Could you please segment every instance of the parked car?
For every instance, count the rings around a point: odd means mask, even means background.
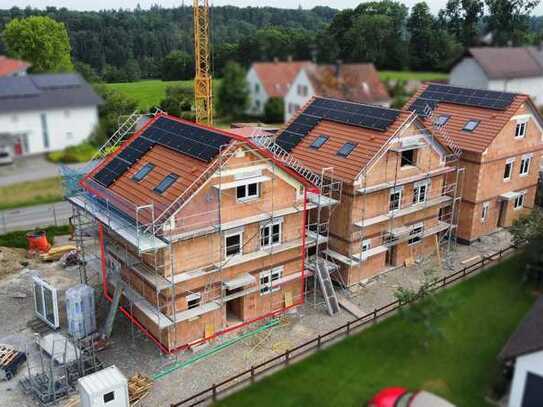
[[[5,165],[12,164],[13,162],[13,158],[11,154],[7,151],[4,151],[0,150],[0,165]]]
[[[379,391],[369,402],[368,407],[455,407],[453,404],[431,393],[422,390],[412,391],[402,387],[390,387]]]

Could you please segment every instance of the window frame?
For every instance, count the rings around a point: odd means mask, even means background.
[[[480,120],[476,119],[468,119],[468,120],[464,125],[462,129],[462,131],[470,132],[470,133],[476,130],[478,127],[480,123]],[[472,128],[468,128],[469,123],[473,123],[473,127]]]
[[[401,209],[401,203],[403,195],[403,188],[391,188],[389,191],[389,212],[393,212],[397,211]],[[398,203],[396,208],[392,208],[393,199],[392,198],[395,194],[399,194],[397,201],[393,201]]]
[[[520,162],[519,175],[521,176],[525,176],[529,175],[529,173],[531,165],[532,157],[531,155],[527,155],[522,157]],[[526,166],[525,171],[523,171],[523,170]]]
[[[483,202],[482,206],[481,217],[481,223],[486,223],[488,219],[488,215],[490,206],[490,202]]]
[[[350,141],[346,142],[337,150],[336,155],[345,158],[349,157],[350,154],[355,150],[358,145],[358,143],[354,143],[354,142]],[[343,152],[344,149],[349,149],[344,151]]]
[[[193,309],[199,307],[201,304],[202,295],[199,293],[192,293],[184,297],[187,299],[187,309]],[[196,301],[196,303],[191,305],[190,303]]]
[[[428,192],[428,183],[421,183],[419,184],[414,184],[413,189],[413,199],[412,201],[413,205],[416,205],[427,202]],[[422,195],[421,192],[422,188],[424,188],[424,192]],[[423,198],[421,201],[421,196],[423,196]]]
[[[318,150],[329,140],[329,137],[321,134],[313,141],[309,147],[313,149]]]
[[[106,404],[107,404],[115,400],[115,391],[110,391],[110,392],[103,394],[103,403]]]
[[[146,163],[130,178],[134,181],[138,183],[144,180],[156,167],[154,164],[150,163]],[[141,172],[145,170],[146,168],[150,168],[149,170],[142,175],[138,176]]]
[[[364,253],[370,250],[371,250],[372,245],[371,244],[371,240],[369,239],[365,239],[363,240],[362,241],[361,248],[361,252]]]
[[[506,182],[511,180],[512,178],[514,167],[514,163],[515,159],[510,159],[506,160],[504,168],[503,181]],[[508,176],[506,178],[506,173],[508,165],[510,168],[508,172]]]
[[[417,158],[416,149],[409,149],[401,151],[400,156],[400,169],[415,167],[417,162]],[[412,155],[411,159],[405,158],[404,159],[404,154],[405,154],[408,153]]]
[[[515,210],[519,210],[523,208],[524,208],[524,203],[525,199],[526,191],[521,191],[523,192],[519,192],[517,196],[514,198],[513,203],[513,209]]]
[[[282,278],[284,273],[284,266],[279,266],[271,269],[265,270],[259,273],[259,290],[260,296],[271,294],[280,290],[282,288],[279,286],[273,287],[273,282],[278,280]],[[264,278],[267,280],[263,282]]]
[[[167,175],[153,188],[153,192],[154,192],[160,195],[164,194],[167,190],[171,188],[179,178],[179,176],[174,173],[171,173]],[[167,179],[171,179],[172,181],[166,184],[165,185]]]
[[[446,114],[440,114],[436,119],[434,123],[436,127],[442,127],[446,125],[451,116]]]
[[[260,197],[260,183],[258,182],[254,182],[252,183],[240,185],[236,187],[236,200],[240,202],[244,202],[252,200],[257,199]],[[249,194],[249,186],[252,185],[256,185],[256,194]],[[239,191],[243,188],[245,192],[245,194],[243,197],[239,197]]]
[[[282,244],[282,222],[278,221],[273,222],[260,226],[260,248],[265,249],[277,246]],[[263,240],[266,238],[263,234],[264,230],[266,230],[269,229],[269,233],[267,237],[268,241],[268,244],[263,244]],[[273,229],[276,225],[280,230],[274,235]],[[276,242],[273,241],[276,234],[278,237],[278,241]]]
[[[517,139],[522,139],[526,136],[527,132],[528,120],[525,120],[521,121],[517,121],[515,127],[515,134],[514,138]],[[518,130],[521,129],[521,131]]]
[[[224,235],[224,252],[225,258],[230,258],[234,256],[238,256],[243,255],[243,231],[235,231],[237,232],[232,232]],[[234,237],[235,236],[239,236],[239,249],[237,253],[229,254],[228,255],[228,251],[229,247],[233,247],[233,245],[228,246],[227,242],[228,238]]]
[[[409,236],[414,236],[409,238],[407,242],[409,246],[412,246],[418,244],[422,242],[422,237],[421,235],[424,231],[424,224],[422,222],[412,225],[411,229],[409,233]]]

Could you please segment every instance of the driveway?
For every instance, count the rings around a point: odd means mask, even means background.
[[[46,160],[45,156],[40,155],[16,159],[12,165],[0,166],[0,187],[18,183],[32,181],[59,176],[59,165],[50,162]],[[80,168],[86,165],[86,163],[82,163],[80,164],[71,164],[70,167],[75,168]]]

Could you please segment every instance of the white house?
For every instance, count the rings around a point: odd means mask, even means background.
[[[48,152],[63,149],[68,146],[79,144],[88,138],[98,123],[98,112],[97,107],[102,103],[102,99],[97,95],[89,84],[77,74],[44,74],[40,75],[0,77],[0,150],[11,152],[15,156],[21,156]]]
[[[449,80],[451,85],[473,88],[528,94],[537,106],[543,105],[543,50],[536,47],[508,47],[504,48],[492,47],[478,47],[468,49],[465,55],[451,70]]]
[[[539,407],[543,406],[543,297],[540,297],[531,310],[523,320],[510,338],[500,354],[500,359],[504,360],[508,366],[514,366],[514,373],[508,403],[508,407]]]
[[[334,65],[305,65],[298,73],[285,97],[285,123],[313,97],[317,96],[344,99],[361,103],[380,105],[386,107],[390,106],[391,99],[386,88],[379,78],[378,73],[373,64],[343,64],[339,63]]]
[[[284,98],[288,91],[294,79],[302,67],[307,65],[311,65],[311,62],[303,61],[291,61],[283,62],[275,61],[273,62],[265,62],[253,63],[246,76],[250,94],[250,105],[247,111],[248,114],[258,116],[262,115],[267,101],[272,97],[277,97]]]
[[[31,65],[25,61],[9,58],[3,55],[0,55],[0,77],[7,76],[23,76],[27,74],[27,70]]]

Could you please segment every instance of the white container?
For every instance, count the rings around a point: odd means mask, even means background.
[[[95,303],[94,294],[94,290],[92,287],[82,284],[70,288],[66,292],[65,298],[68,327],[69,333],[76,338],[80,338],[88,336],[96,330]]]
[[[80,407],[129,407],[128,382],[126,378],[116,366],[111,366],[97,372],[78,379],[78,386],[80,398]]]

